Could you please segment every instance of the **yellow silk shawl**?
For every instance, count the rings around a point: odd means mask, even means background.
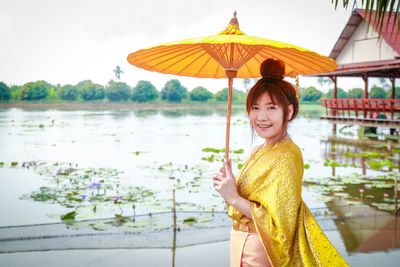
[[[302,199],[301,194],[303,171],[303,163],[302,154],[298,146],[290,140],[284,140],[277,143],[265,146],[253,153],[243,166],[236,179],[238,193],[250,201],[253,220],[249,219],[232,206],[228,206],[228,214],[233,220],[242,224],[250,224],[254,223],[272,265],[277,267],[290,266],[349,266],[340,255],[324,234],[310,211]]]

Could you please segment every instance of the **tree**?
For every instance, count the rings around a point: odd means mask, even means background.
[[[52,85],[42,80],[43,81],[29,82],[27,83],[21,88],[20,93],[20,100],[33,100],[33,101],[45,99],[50,92]]]
[[[301,101],[308,101],[313,102],[317,101],[322,97],[323,93],[315,88],[316,87],[311,86],[311,87],[306,88],[299,97],[300,97]]]
[[[84,86],[88,83],[92,83],[92,81],[90,80],[84,80],[75,85],[76,89],[77,88],[80,92]]]
[[[141,102],[146,102],[155,100],[159,97],[159,93],[153,85],[149,81],[145,81],[141,80],[143,81],[139,81],[135,88],[133,88],[132,97],[130,98],[134,101]]]
[[[57,95],[57,91],[56,91],[55,87],[51,87],[50,91],[46,98],[46,100],[51,101],[57,101],[58,99]]]
[[[162,100],[166,100],[172,102],[179,102],[183,99],[187,97],[187,89],[180,84],[179,80],[173,79],[169,81],[165,84],[165,85],[161,92],[161,94]]]
[[[131,94],[131,89],[126,83],[120,82],[115,82],[111,80],[105,90],[106,95],[109,100],[113,102],[114,101],[123,101],[129,99],[129,98]]]
[[[337,88],[337,98],[349,98],[348,94],[343,89],[339,88]],[[334,89],[330,89],[326,95],[326,98],[331,99],[333,98]]]
[[[224,88],[216,93],[215,96],[216,100],[222,102],[227,102],[228,98],[228,93],[229,89],[228,88]],[[232,95],[232,102],[235,102],[237,99],[238,95],[238,91],[234,89],[233,88]]]
[[[377,86],[373,86],[370,91],[369,96],[369,98],[376,99],[381,99],[386,98],[386,91],[382,88]]]
[[[4,83],[2,82],[0,82],[0,101],[4,101],[8,102],[10,100],[11,96],[10,88]]]
[[[373,1],[367,0],[361,0],[361,6],[366,9],[366,14],[370,19],[371,22],[379,24],[379,34],[381,34],[384,23],[384,19],[386,15],[386,12],[388,12],[388,17],[394,16],[394,21],[397,22],[397,31],[400,31],[400,21],[399,17],[400,5],[400,1],[396,0],[377,0]],[[347,8],[350,2],[349,0],[343,0],[343,7]],[[335,0],[335,8],[336,10],[339,0]],[[389,27],[390,18],[389,20],[388,18],[386,27]],[[395,27],[394,23],[393,26],[390,30],[394,31]],[[358,2],[355,0],[353,6]],[[372,15],[375,11],[375,16]],[[334,1],[332,0],[332,4]],[[365,7],[364,5],[365,2]]]
[[[190,99],[194,101],[200,101],[204,102],[208,100],[213,98],[213,94],[205,88],[200,86],[195,88],[190,92]]]
[[[80,92],[82,99],[86,101],[98,100],[99,99],[104,99],[105,96],[104,87],[101,85],[90,82],[87,82],[82,88]]]
[[[120,66],[115,66],[117,67],[113,70],[116,78],[119,80],[120,79],[120,75],[123,73],[124,73],[122,69],[121,70]]]
[[[400,87],[395,87],[395,99],[399,99],[400,97]],[[392,89],[390,88],[386,93],[386,98],[390,99],[392,96]]]
[[[349,91],[348,96],[349,94],[349,98],[363,98],[364,96],[364,90],[360,88],[353,88]]]
[[[79,93],[78,87],[67,84],[67,85],[62,86],[58,91],[58,95],[60,99],[67,101],[73,101],[77,100]]]
[[[248,94],[240,90],[233,89],[233,94],[235,95],[235,99],[233,99],[232,103],[242,103],[242,104],[246,103],[247,95]]]
[[[10,87],[11,99],[13,101],[18,101],[20,98],[20,91],[22,87],[23,86],[18,86],[14,85]]]

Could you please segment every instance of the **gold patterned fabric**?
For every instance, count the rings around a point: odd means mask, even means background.
[[[284,140],[277,143],[265,146],[253,153],[243,166],[236,179],[238,194],[250,201],[253,220],[245,216],[233,207],[228,205],[228,214],[233,220],[235,224],[254,225],[261,239],[272,265],[277,267],[290,266],[349,266],[327,238],[321,229],[310,211],[302,199],[301,194],[303,171],[303,163],[302,154],[298,146],[290,140]]]

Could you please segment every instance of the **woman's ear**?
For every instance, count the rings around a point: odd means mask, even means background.
[[[288,107],[288,110],[287,121],[290,121],[292,117],[293,113],[293,106],[291,103]]]

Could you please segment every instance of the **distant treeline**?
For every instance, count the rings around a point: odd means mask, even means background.
[[[159,92],[150,81],[139,81],[137,85],[132,88],[124,82],[110,80],[106,86],[94,83],[89,80],[84,80],[75,85],[53,85],[45,81],[28,82],[22,86],[9,86],[0,81],[0,101],[5,102],[22,102],[26,101],[45,102],[150,102],[154,103],[161,102],[226,102],[228,95],[228,88],[221,89],[214,94],[205,88],[200,86],[193,89],[189,92],[177,79],[172,79],[165,84]],[[317,102],[322,98],[333,98],[333,89],[331,89],[325,94],[314,87],[300,88],[299,98],[301,102]],[[347,92],[340,88],[337,89],[337,98],[363,98],[364,90],[360,88],[353,88]],[[373,86],[369,92],[369,98],[391,98],[391,90],[383,87]],[[232,99],[233,103],[245,103],[247,93],[239,90],[234,89]],[[243,82],[246,88],[249,89],[249,80],[244,79]],[[396,98],[400,98],[400,88],[396,87]]]
[[[36,101],[34,102],[132,102],[183,102],[188,102],[192,101],[203,102],[222,102],[227,100],[228,94],[228,88],[223,89],[214,94],[205,88],[200,86],[195,88],[189,92],[176,78],[166,82],[164,87],[159,92],[150,81],[139,81],[136,86],[132,88],[125,83],[111,80],[106,86],[94,83],[89,80],[82,81],[75,85],[53,85],[45,81],[28,82],[22,86],[8,86],[4,83],[0,81],[0,101],[7,102]],[[232,98],[233,102],[244,102],[246,97],[246,93],[235,89]]]
[[[329,88],[329,91],[325,94],[314,87],[309,87],[307,88],[300,88],[299,98],[301,102],[316,102],[322,99],[329,99],[333,98],[334,90]],[[392,90],[387,86],[381,87],[374,85],[368,92],[368,98],[374,99],[378,99],[391,98]],[[353,88],[346,92],[341,88],[337,88],[337,98],[364,98],[364,89],[360,88]],[[400,87],[395,87],[395,99],[400,98]]]

